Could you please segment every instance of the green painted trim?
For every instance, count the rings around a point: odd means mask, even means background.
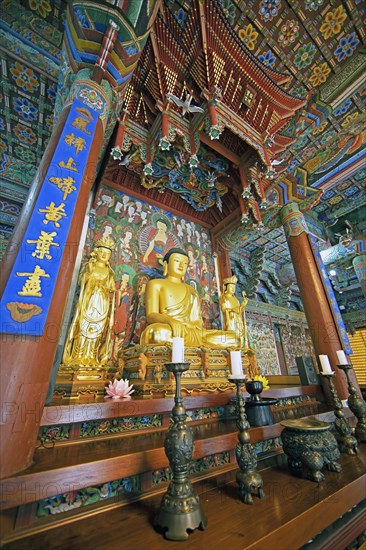
[[[349,63],[338,73],[328,80],[320,89],[320,99],[325,102],[330,103],[335,99],[358,79],[366,69],[366,49],[362,48],[357,54],[353,56]],[[360,81],[360,87],[362,84]],[[352,93],[354,93],[353,89]]]
[[[288,320],[297,321],[302,323],[307,324],[305,313],[285,308],[271,304],[259,302],[254,300],[249,300],[245,310],[250,313],[256,313],[264,315],[276,317],[287,321]]]
[[[348,322],[358,327],[356,328],[361,328],[366,327],[366,312],[361,310],[357,310],[359,311],[353,311],[345,313],[342,313],[342,315],[344,322]]]

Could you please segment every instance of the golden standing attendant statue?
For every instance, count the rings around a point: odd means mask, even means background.
[[[172,247],[164,257],[163,263],[165,279],[154,279],[149,281],[146,288],[146,318],[149,325],[143,332],[141,336],[141,344],[152,345],[163,345],[167,342],[171,342],[173,337],[179,336],[184,338],[186,347],[198,347],[203,346],[214,349],[236,348],[240,346],[240,338],[234,330],[209,330],[204,327],[198,294],[196,290],[184,281],[188,265],[188,255],[184,250]]]
[[[227,330],[234,331],[240,341],[240,347],[246,349],[248,348],[246,323],[245,314],[245,308],[248,302],[245,291],[242,294],[244,299],[241,304],[235,295],[237,280],[236,275],[223,279],[223,291],[220,297],[220,305],[223,315],[224,329]]]
[[[115,242],[109,236],[96,242],[89,260],[81,271],[79,276],[80,294],[74,317],[69,330],[63,354],[63,364],[97,369],[103,366],[110,357],[112,349],[112,329],[114,321],[115,283],[114,273],[109,264],[112,250]]]

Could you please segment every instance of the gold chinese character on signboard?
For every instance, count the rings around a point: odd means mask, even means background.
[[[69,158],[66,164],[65,161],[62,160],[57,164],[62,168],[68,169],[73,171],[78,172],[78,171],[76,167],[76,163],[71,156]]]
[[[87,134],[90,134],[90,131],[87,130],[86,127],[89,123],[89,121],[88,121],[82,117],[81,118],[80,116],[75,118],[72,124],[75,127],[83,131]]]
[[[41,234],[37,240],[27,240],[27,243],[36,243],[36,250],[31,255],[40,259],[51,259],[52,257],[50,254],[50,247],[53,246],[59,247],[59,244],[53,242],[53,238],[58,234],[55,232],[48,233],[44,231],[41,231]]]
[[[16,272],[17,276],[22,276],[29,277],[23,286],[21,291],[18,292],[18,295],[27,296],[42,297],[40,279],[42,277],[50,278],[50,275],[46,273],[44,269],[37,265],[35,268],[34,272],[30,273],[24,272]]]
[[[74,146],[75,148],[76,154],[85,149],[86,145],[86,143],[85,139],[81,137],[76,137],[72,132],[71,134],[67,134],[64,139],[64,140],[67,145]]]
[[[55,184],[58,188],[62,190],[64,194],[63,196],[63,200],[65,200],[69,194],[76,190],[76,187],[72,185],[76,181],[70,177],[70,176],[66,178],[54,177],[49,178],[49,181]]]
[[[89,110],[85,108],[76,108],[76,110],[79,114],[81,116],[76,117],[72,123],[72,127],[73,126],[89,135],[90,135],[91,132],[87,130],[87,126],[93,119],[93,118]]]
[[[64,141],[67,145],[72,146],[74,142],[75,137],[74,133],[70,133],[72,134],[67,134],[64,139]]]
[[[45,214],[45,218],[42,222],[47,225],[50,221],[54,223],[55,227],[59,228],[60,226],[59,222],[61,218],[66,216],[64,209],[65,203],[61,203],[59,206],[55,206],[55,202],[51,202],[45,209],[39,209],[38,211]]]
[[[84,138],[79,137],[75,137],[73,144],[76,149],[76,153],[77,153],[82,150],[86,147],[86,142],[84,139]]]

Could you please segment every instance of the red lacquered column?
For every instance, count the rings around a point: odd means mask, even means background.
[[[326,291],[321,274],[314,255],[305,220],[296,203],[289,203],[282,208],[281,215],[301,296],[316,355],[327,355],[334,371],[336,371],[334,382],[340,399],[347,399],[348,393],[346,378],[343,372],[336,368],[337,362],[336,351],[343,349],[333,309]],[[355,385],[358,389],[357,379],[353,376]],[[327,394],[328,389],[324,383],[324,388]]]
[[[31,463],[36,443],[39,426],[49,382],[50,375],[63,320],[63,316],[73,272],[90,191],[94,179],[99,153],[102,147],[104,131],[101,121],[98,120],[90,148],[86,167],[80,188],[57,278],[51,304],[42,336],[35,336],[24,333],[18,334],[1,333],[1,377],[0,392],[1,420],[0,427],[1,463],[0,467],[1,477],[6,477],[24,469]],[[57,144],[57,138],[61,133],[68,113],[62,115],[50,144],[46,151],[42,165],[20,222],[13,236],[11,250],[16,251],[15,243],[22,242],[33,209],[47,171]],[[6,259],[4,271],[9,276],[17,253],[9,253]]]

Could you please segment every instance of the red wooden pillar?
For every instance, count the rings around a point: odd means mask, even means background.
[[[24,332],[20,334],[1,333],[1,375],[0,394],[1,418],[0,427],[1,455],[0,476],[6,477],[24,469],[31,463],[37,438],[39,426],[49,382],[50,375],[63,321],[63,316],[73,272],[90,191],[95,175],[99,154],[103,144],[104,129],[100,118],[98,118],[89,146],[86,165],[79,191],[57,277],[56,284],[42,336],[31,335]],[[4,271],[10,280],[14,276],[10,274],[17,255],[15,243],[22,242],[38,196],[46,181],[47,167],[55,163],[53,156],[70,110],[69,105],[62,114],[46,151],[20,222],[15,230],[9,253],[6,257]],[[83,81],[83,89],[89,88],[98,94],[109,109],[109,101],[96,83]]]
[[[334,382],[340,399],[347,399],[348,393],[346,378],[343,372],[336,368],[337,362],[336,351],[343,349],[332,307],[325,288],[311,245],[305,220],[296,203],[289,203],[282,208],[281,215],[301,296],[316,355],[327,355],[336,375]],[[358,387],[357,379],[353,377],[354,386]],[[323,389],[328,390],[326,382]]]
[[[130,29],[132,39],[141,54],[149,30],[157,14],[161,0],[150,2],[148,8],[143,0],[128,3],[126,14],[119,6],[109,5],[108,13],[111,17],[106,27],[102,43],[99,44],[100,32],[88,34],[88,43],[95,40],[95,50],[99,46],[99,53],[95,63],[88,64],[83,56],[72,57],[78,48],[84,45],[78,41],[74,43],[74,37],[84,36],[82,25],[74,15],[73,2],[69,2],[67,24],[69,32],[65,34],[65,49],[74,72],[80,71],[68,96],[68,106],[60,116],[57,127],[54,131],[22,213],[22,219],[14,234],[3,272],[5,289],[1,306],[8,324],[3,324],[1,338],[1,356],[2,368],[0,390],[0,424],[1,454],[0,477],[7,477],[30,466],[32,459],[52,367],[63,320],[63,316],[73,272],[89,196],[103,144],[105,128],[112,109],[116,108],[118,95],[132,73],[137,61],[137,54],[121,60],[123,83],[116,79],[115,73],[102,81],[108,69],[108,63],[116,42],[120,40],[118,20],[125,30]],[[38,198],[51,194],[45,184],[50,182],[62,190],[64,203],[75,188],[70,186],[78,166],[77,159],[66,155],[61,161],[55,154],[58,150],[64,152],[64,143],[83,151],[83,169],[77,182],[78,195],[63,220],[67,222],[61,244],[55,245],[63,249],[52,278],[43,265],[36,267],[37,271],[23,274],[16,271],[21,259],[17,252],[17,245],[38,242],[27,238],[28,229],[35,219],[35,213],[47,211],[35,206]],[[52,299],[42,311],[42,327],[32,335],[28,332],[11,326],[26,319],[9,318],[9,312],[15,303],[13,295],[21,294],[26,302],[29,297],[42,298],[46,293],[37,288],[40,270],[42,276],[52,281],[49,293]],[[78,124],[74,119],[71,125],[89,136],[85,143],[75,142],[73,130],[63,134],[69,111],[73,116],[74,108],[79,110]],[[96,10],[103,9],[97,1],[91,0],[85,8],[92,18],[97,17]],[[31,276],[20,292],[12,284],[19,275]],[[54,173],[50,179],[48,166],[54,167]],[[55,208],[55,204],[51,202],[46,208]],[[122,39],[130,40],[124,31]],[[133,29],[133,24],[139,28],[139,33]],[[63,208],[66,204],[57,204],[57,208]],[[82,120],[88,113],[91,118]],[[62,186],[69,186],[67,193]],[[68,178],[65,173],[65,169],[69,170]],[[116,94],[111,93],[114,85]]]
[[[231,270],[229,254],[226,250],[221,250],[216,253],[217,254],[217,258],[219,274],[219,283],[221,289],[223,279],[232,276],[232,272]]]

